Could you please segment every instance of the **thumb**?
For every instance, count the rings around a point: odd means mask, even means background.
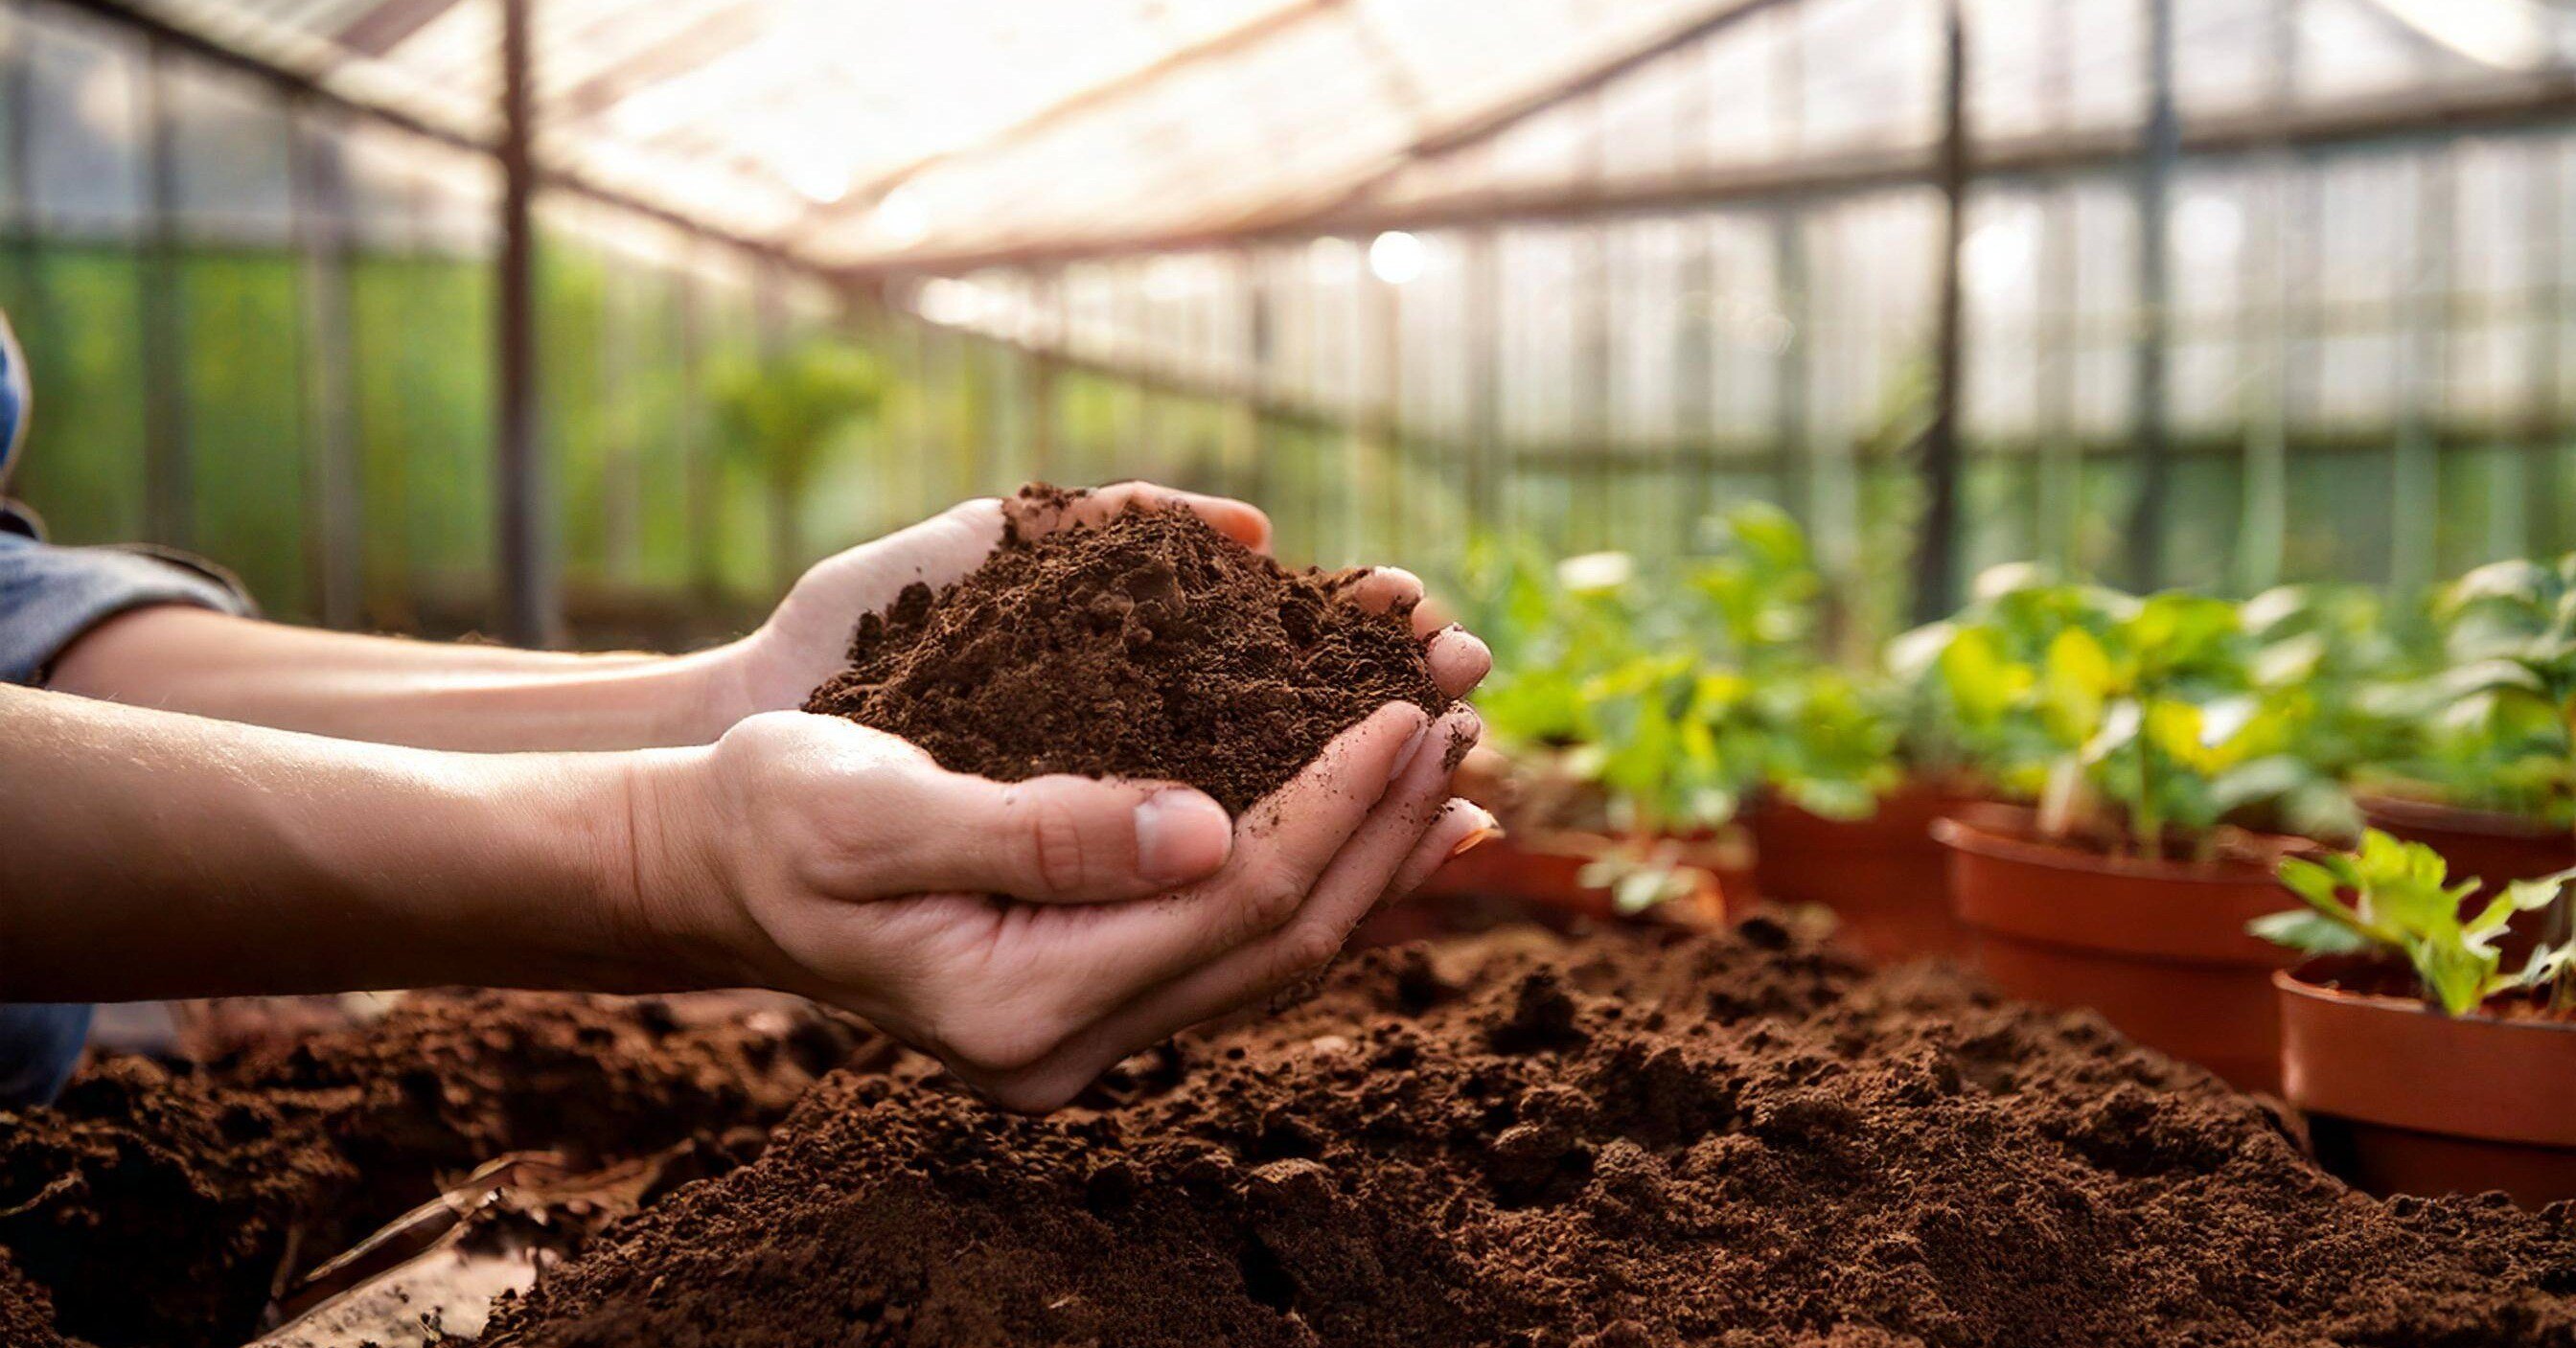
[[[1005,783],[963,774],[936,772],[901,831],[905,841],[889,877],[908,892],[982,892],[1046,902],[1103,902],[1147,897],[1204,879],[1222,867],[1230,854],[1233,824],[1221,806],[1200,791],[1169,783],[1109,781],[1062,775]]]

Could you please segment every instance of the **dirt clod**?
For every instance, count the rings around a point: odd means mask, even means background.
[[[652,1344],[1526,1345],[1533,1348],[2233,1345],[2576,1344],[2576,1210],[2528,1214],[2492,1198],[2377,1203],[2316,1170],[2270,1112],[2205,1075],[2128,1044],[2093,1018],[2002,1004],[1934,971],[1867,974],[1785,925],[1763,921],[1756,940],[1621,932],[1568,944],[1518,931],[1449,946],[1375,951],[1343,963],[1303,1004],[1136,1059],[1079,1107],[1042,1120],[1001,1114],[928,1072],[838,1073],[814,1089],[756,1164],[680,1192],[501,1310],[485,1348]]]
[[[1133,508],[1096,527],[1078,523],[1043,533],[1015,524],[1003,545],[970,576],[937,592],[911,585],[888,613],[862,617],[850,649],[850,668],[814,692],[806,711],[839,715],[911,740],[946,768],[1008,781],[1055,773],[1175,780],[1202,788],[1235,816],[1294,776],[1335,735],[1390,701],[1410,701],[1436,714],[1446,706],[1404,614],[1370,613],[1349,599],[1352,574],[1288,570],[1223,536],[1184,508]],[[1014,504],[1015,520],[1062,511],[1078,494],[1032,486]]]

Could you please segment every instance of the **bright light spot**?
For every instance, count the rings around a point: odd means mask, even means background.
[[[908,187],[897,187],[877,203],[870,218],[878,234],[896,247],[906,246],[920,241],[929,231],[928,212],[916,193]]]
[[[1148,264],[1143,283],[1144,293],[1148,299],[1157,302],[1172,302],[1186,297],[1193,288],[1188,265],[1179,259],[1159,258]]]
[[[1427,266],[1428,248],[1418,236],[1405,231],[1391,231],[1378,234],[1368,247],[1368,261],[1371,272],[1381,281],[1391,285],[1403,285],[1419,278]]]
[[[1965,286],[1982,294],[1993,294],[2028,285],[2034,264],[2038,222],[2035,212],[2015,211],[1983,223],[1969,233],[1961,245],[1961,264]]]
[[[818,145],[807,144],[781,148],[772,158],[775,169],[791,188],[817,204],[830,205],[846,198],[852,185],[852,176],[848,163],[837,154]]]
[[[916,311],[926,320],[944,326],[972,326],[983,316],[986,307],[983,289],[969,282],[948,278],[932,278],[922,283],[915,302]]]
[[[1626,584],[1634,575],[1634,559],[1626,552],[1604,551],[1563,558],[1557,565],[1557,580],[1563,588],[1576,593],[1599,593],[1616,589]]]
[[[2206,262],[2223,260],[2234,255],[2243,237],[2243,213],[2236,204],[2222,197],[2202,195],[2191,197],[2176,208],[2173,220],[2175,242],[2181,254],[2188,259]]]

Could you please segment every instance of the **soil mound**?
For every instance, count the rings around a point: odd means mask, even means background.
[[[688,1026],[661,1000],[463,991],[410,997],[378,1024],[332,1031],[196,1072],[173,1072],[145,1059],[111,1059],[84,1071],[54,1107],[0,1115],[0,1250],[51,1293],[61,1332],[109,1347],[237,1344],[252,1336],[273,1290],[500,1153],[546,1148],[583,1162],[643,1153],[692,1137],[734,1138],[744,1155],[818,1076],[847,1058],[857,1033],[836,1021],[779,1014]],[[11,1295],[0,1282],[0,1318]]]
[[[485,1348],[591,1345],[1032,1344],[1204,1345],[1885,1346],[2576,1344],[2576,1212],[2522,1213],[2498,1199],[2379,1203],[2315,1170],[2273,1113],[2202,1074],[2127,1043],[2096,1018],[1998,1004],[1952,978],[1918,969],[1868,975],[1765,918],[1726,938],[1608,932],[1569,946],[1528,934],[1346,960],[1303,1005],[1135,1059],[1081,1107],[1041,1121],[999,1114],[924,1073],[837,1074],[815,1089],[756,1164],[676,1194],[499,1311]]]
[[[804,710],[846,717],[917,743],[945,768],[1008,781],[1055,773],[1176,780],[1201,788],[1237,816],[1312,760],[1331,737],[1389,701],[1408,700],[1436,713],[1446,706],[1405,615],[1367,613],[1346,598],[1352,575],[1288,570],[1221,535],[1185,509],[1132,509],[1097,527],[1077,525],[1027,538],[1018,523],[1080,494],[1030,486],[1012,504],[1014,524],[1004,543],[976,572],[936,593],[921,584],[906,588],[890,612],[861,618],[850,649],[850,668],[815,691]]]

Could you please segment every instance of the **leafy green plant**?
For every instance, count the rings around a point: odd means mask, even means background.
[[[783,580],[794,576],[806,560],[802,531],[802,505],[829,443],[843,428],[875,418],[884,398],[886,380],[870,354],[841,341],[818,339],[797,346],[772,361],[740,356],[719,365],[711,377],[711,395],[723,446],[761,474],[766,487],[773,573]]]
[[[1899,672],[1927,682],[1969,760],[2002,790],[2040,801],[2043,830],[2060,837],[2107,825],[2118,846],[2155,858],[2179,852],[2206,860],[2222,821],[2258,807],[2304,832],[2348,835],[2355,822],[2352,805],[2334,774],[2302,752],[2321,705],[2313,691],[2294,679],[2271,679],[2257,664],[2264,645],[2247,629],[2239,604],[2175,591],[2137,598],[2098,587],[2054,582],[2027,568],[1981,579],[1975,600],[1958,618],[1900,637],[1889,657]]]
[[[2546,991],[2550,1007],[2562,1013],[2576,1008],[2576,945],[2542,946],[2519,971],[2505,971],[2496,943],[2514,916],[2559,902],[2576,870],[2513,883],[2463,918],[2464,904],[2481,886],[2474,877],[2449,882],[2445,860],[2430,848],[2369,829],[2356,852],[2332,854],[2319,862],[2290,857],[2279,862],[2278,877],[2306,907],[2260,918],[2249,926],[2254,934],[2311,954],[2341,954],[2375,950],[2403,958],[2413,968],[2427,1002],[2452,1015],[2470,1014],[2496,996],[2521,990]]]
[[[2442,640],[2444,668],[2420,685],[2418,705],[2428,728],[2418,754],[2400,762],[2401,771],[2437,787],[2453,802],[2567,824],[2576,821],[2576,686],[2576,553],[2552,563],[2522,560],[2493,563],[2467,573],[2436,597],[2432,615]]]

